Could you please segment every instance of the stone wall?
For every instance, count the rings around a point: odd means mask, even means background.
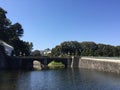
[[[0,69],[5,69],[6,67],[6,56],[5,52],[4,47],[0,45]]]
[[[14,57],[7,56],[5,52],[4,47],[0,45],[0,70],[8,70],[15,69],[19,69],[21,61],[17,61]]]
[[[81,58],[79,64],[79,68],[93,69],[101,71],[111,72],[120,73],[120,60],[113,60],[105,59],[101,59],[87,58]]]
[[[27,69],[33,69],[33,62],[36,61],[40,62],[44,67],[48,67],[47,66],[51,61],[62,62],[65,66],[66,68],[70,68],[71,67],[71,63],[72,61],[71,57],[65,58],[51,57],[33,57],[30,56],[26,57],[16,57],[12,58],[12,60],[9,60],[9,61],[10,65],[13,66],[15,67],[13,68]],[[13,62],[11,63],[10,63],[11,61]],[[14,62],[16,63],[13,63]],[[78,69],[78,66],[77,67]]]
[[[80,57],[76,57],[72,56],[72,62],[69,64],[71,64],[71,68],[78,68],[79,67]]]

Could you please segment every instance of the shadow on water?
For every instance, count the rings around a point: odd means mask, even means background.
[[[23,72],[19,71],[0,71],[0,90],[29,90],[29,86],[25,86],[23,85],[22,87],[20,86],[24,83],[23,82],[25,83],[23,84],[28,83],[30,82],[30,75],[28,71],[21,71]],[[30,84],[26,84],[28,85]]]
[[[80,69],[62,69],[58,70],[58,69],[56,70],[52,70],[34,71],[1,71],[0,74],[0,90],[119,90],[120,88],[120,74],[111,73],[96,71],[92,70]]]

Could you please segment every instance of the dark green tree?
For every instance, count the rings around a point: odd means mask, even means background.
[[[55,48],[52,49],[51,55],[56,56],[62,56],[65,57],[63,56],[73,55],[80,56],[81,54],[81,50],[82,52],[81,48],[82,50],[80,43],[76,41],[66,41],[60,44],[60,45],[55,47]]]
[[[56,47],[52,49],[52,51],[51,55],[54,56],[54,55],[57,56],[66,56],[69,52],[69,56],[70,55],[82,56],[80,55],[84,56],[98,56],[113,57],[120,56],[120,46],[115,46],[117,47],[113,46],[104,44],[97,44],[93,42],[82,42],[80,43],[76,41],[64,41],[66,42],[62,42],[59,46],[56,46]]]
[[[6,14],[7,12],[3,9],[0,7],[0,39],[6,41],[8,40],[8,35],[7,37],[6,30],[7,32],[9,25],[10,27],[11,22],[10,21],[6,16]]]
[[[51,56],[60,56],[61,54],[61,47],[59,45],[57,46],[54,48],[53,48],[51,52]]]
[[[6,17],[7,11],[6,11],[0,7],[0,40],[2,40],[13,46],[15,50],[15,54],[18,55],[19,55],[20,52],[24,53],[23,52],[27,55],[29,55],[31,51],[33,44],[28,42],[26,42],[22,40],[20,40],[20,37],[24,36],[23,35],[24,30],[23,29],[21,24],[19,23],[12,24],[10,20]]]
[[[80,43],[76,41],[66,41],[62,43],[61,43],[60,47],[61,45],[61,52],[64,54],[68,54],[69,53],[71,55],[77,55],[77,56],[81,54],[81,50],[82,50]]]
[[[97,50],[98,46],[97,47],[96,43],[92,42],[83,42],[81,43],[82,49],[82,56],[95,56],[95,51]]]
[[[39,50],[35,50],[31,52],[31,56],[41,56],[41,54]]]

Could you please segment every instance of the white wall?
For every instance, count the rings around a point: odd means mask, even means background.
[[[14,50],[14,48],[5,42],[0,40],[0,45],[2,45],[4,47],[5,51],[5,52],[9,57],[11,55],[13,50]]]

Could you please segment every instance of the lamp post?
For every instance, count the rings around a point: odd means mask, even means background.
[[[81,58],[81,49],[79,49],[80,55]]]
[[[22,56],[22,52],[20,50],[19,56]]]
[[[25,56],[25,52],[23,55]]]
[[[68,58],[70,56],[70,52],[68,52]]]

